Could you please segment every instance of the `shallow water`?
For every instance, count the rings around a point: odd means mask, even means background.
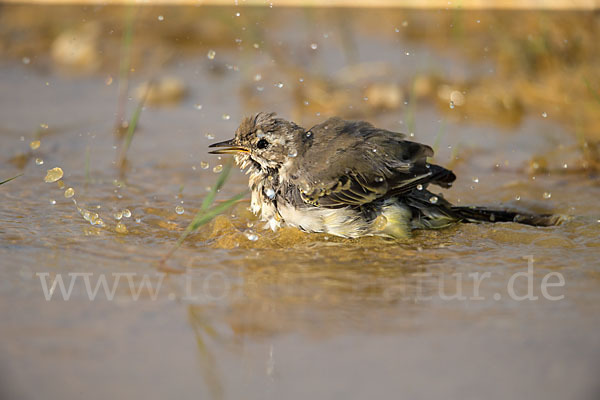
[[[407,132],[413,119],[415,139],[438,147],[435,162],[452,166],[459,179],[444,197],[459,204],[497,205],[538,212],[556,212],[572,217],[559,227],[536,228],[514,224],[459,225],[442,231],[416,232],[411,240],[395,241],[377,238],[350,240],[285,228],[275,233],[264,229],[243,201],[191,236],[161,270],[158,263],[182,233],[218,176],[212,169],[228,160],[206,154],[211,141],[229,139],[243,115],[270,109],[307,127],[333,114],[336,107],[319,106],[318,95],[305,107],[297,102],[298,91],[319,79],[330,83],[349,62],[388,65],[393,71],[393,82],[409,82],[417,71],[434,69],[447,79],[485,75],[498,68],[487,59],[469,60],[410,36],[383,36],[376,30],[353,35],[352,51],[344,51],[343,27],[307,29],[324,16],[306,10],[274,10],[269,20],[257,10],[255,17],[268,34],[259,41],[262,47],[277,48],[284,58],[306,60],[293,70],[266,52],[248,53],[223,39],[188,47],[172,45],[176,54],[158,69],[160,76],[176,76],[186,85],[188,96],[171,107],[145,107],[130,149],[126,175],[121,177],[115,163],[117,142],[112,132],[118,94],[114,64],[80,77],[64,72],[42,50],[26,64],[20,57],[0,60],[0,162],[3,180],[23,171],[24,175],[0,187],[0,317],[0,389],[5,398],[121,398],[344,398],[349,397],[590,399],[599,394],[600,328],[599,181],[595,173],[569,173],[578,160],[576,128],[548,111],[545,117],[530,108],[512,125],[468,117],[470,111],[436,106],[435,101],[406,104],[389,111],[371,110],[357,80],[342,92],[355,103],[347,112],[370,109],[360,117],[387,129]],[[441,11],[421,14],[395,10],[383,19],[391,32],[405,20],[438,23]],[[98,278],[117,283],[112,301],[102,292],[91,302],[83,282],[86,275],[94,288]],[[63,300],[58,286],[45,297],[42,283],[62,276],[66,285],[76,272],[70,300]],[[247,177],[236,171],[218,196],[221,201],[245,189]],[[552,173],[530,173],[532,157],[546,154]],[[48,168],[62,167],[65,187],[43,182]],[[73,198],[81,208],[99,214],[106,227],[91,226],[76,209]],[[75,9],[63,18],[66,27],[79,12],[92,21],[97,11]],[[165,25],[182,11],[146,9],[146,14],[163,14]],[[527,277],[513,275],[529,271],[535,300],[518,300],[528,291]],[[141,66],[132,75],[132,88],[151,74]],[[565,282],[542,293],[542,281],[557,283],[560,275]],[[155,289],[134,296],[144,279]],[[219,9],[211,12],[233,17],[235,9]],[[128,208],[132,214],[117,221],[114,214]],[[226,28],[234,31],[250,25],[233,22]],[[206,13],[197,18],[207,24],[215,14]],[[30,151],[29,143],[39,137],[40,148]],[[75,197],[66,199],[64,191],[72,186]],[[368,22],[382,15],[370,12],[364,18]],[[126,225],[127,233],[116,232],[118,222]],[[207,48],[216,50],[214,60],[207,57]],[[137,101],[127,101],[130,113]]]

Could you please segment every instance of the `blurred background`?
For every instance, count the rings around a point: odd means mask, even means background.
[[[228,1],[166,3],[88,2],[0,2],[0,180],[18,177],[0,186],[0,398],[242,398],[352,398],[379,397],[487,399],[595,399],[600,391],[599,282],[600,112],[600,15],[597,1],[449,1],[419,2],[295,1]],[[285,228],[275,233],[265,229],[242,200],[191,235],[164,266],[158,263],[172,248],[228,166],[228,159],[206,154],[209,143],[230,138],[243,117],[261,111],[272,111],[307,128],[332,116],[365,120],[434,147],[434,161],[456,171],[458,182],[443,195],[454,203],[500,206],[524,211],[561,213],[573,217],[560,227],[540,229],[512,224],[458,226],[444,231],[416,232],[413,239],[398,243],[374,238],[347,240]],[[155,285],[167,272],[156,298],[149,294],[133,300],[125,283],[116,286],[116,298],[90,300],[77,284],[70,300],[45,300],[37,273],[49,273],[49,279],[75,272],[96,274],[132,273],[138,285],[145,273]],[[505,295],[510,275],[527,269],[528,256],[535,258],[535,294],[545,273],[560,272],[566,280],[562,301],[515,301]],[[480,289],[484,300],[447,300],[434,294],[474,290],[467,274],[488,272],[491,277]],[[235,170],[217,195],[217,205],[246,189],[248,177]],[[189,296],[191,287],[194,294],[227,290],[223,298]],[[420,293],[432,294],[431,300],[415,300]]]

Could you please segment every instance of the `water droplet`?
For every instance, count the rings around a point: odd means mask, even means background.
[[[212,60],[214,59],[216,55],[216,51],[215,51],[211,49],[211,50],[208,51],[207,55],[208,59]]]
[[[543,197],[545,199],[550,199],[552,195],[551,194],[550,192],[544,192]]]
[[[566,163],[564,163],[563,166],[564,169],[567,169],[568,168],[568,164]]]
[[[410,55],[410,52],[405,52],[405,55],[408,56]]]
[[[541,114],[543,118],[545,118],[549,115],[545,112],[541,112],[543,113]]]
[[[239,17],[241,15],[240,12],[236,12],[235,16],[236,14],[236,17]]]
[[[163,21],[164,20],[164,16],[162,15],[160,15],[157,17],[158,21]]]
[[[207,139],[211,140],[215,138],[215,136],[214,135],[210,133],[206,133],[205,136]]]
[[[119,222],[115,227],[115,231],[118,233],[123,234],[127,234],[128,232],[127,228],[124,224]]]
[[[450,109],[454,109],[455,107],[455,105],[453,101],[450,101],[449,104]]]
[[[176,206],[175,208],[175,212],[180,215],[184,213],[184,207],[180,206]]]
[[[267,188],[265,191],[265,195],[271,200],[275,198],[275,191],[271,188]]]
[[[247,240],[253,241],[257,241],[259,239],[258,235],[257,235],[254,233],[247,233],[246,236],[249,239]]]
[[[122,212],[123,217],[128,218],[132,217],[130,216],[132,215],[130,210],[128,209],[123,209]]]
[[[307,131],[309,132],[306,132],[306,137],[308,138],[312,137],[313,133],[311,131]]]
[[[406,20],[402,22],[402,26],[405,27],[409,26],[408,25],[408,20],[407,22]]]
[[[122,211],[118,211],[114,213],[113,216],[116,220],[121,220],[123,218],[123,214]]]
[[[262,79],[262,75],[259,73],[254,76],[254,81],[258,82],[259,81]]]
[[[520,195],[516,195],[515,198],[516,201],[520,201],[521,200],[521,196]]]
[[[383,215],[378,215],[373,222],[373,229],[378,230],[382,230],[386,227],[388,222],[387,218]]]
[[[310,49],[316,50],[318,47],[317,43],[311,43],[310,47],[312,48]]]
[[[296,157],[297,155],[298,154],[296,149],[290,149],[289,153],[288,151],[288,156],[292,158]]]
[[[63,170],[59,167],[54,167],[56,168],[49,169],[46,176],[43,180],[47,183],[51,183],[55,182],[59,180],[63,177]]]
[[[309,101],[308,100],[304,100],[303,103],[304,105],[308,106],[309,105]]]
[[[213,172],[215,173],[219,173],[223,170],[223,166],[220,164],[218,165],[217,165],[213,168]]]
[[[256,87],[257,91],[262,92],[264,89],[264,87],[262,86],[258,86]]]
[[[137,223],[141,223],[141,218],[137,217],[139,218],[135,218],[135,222]]]
[[[398,33],[400,32],[400,29],[399,28],[395,28],[395,32]]]
[[[41,123],[40,126],[42,129],[48,129],[49,126],[47,125],[49,124]]]
[[[73,188],[71,187],[69,187],[69,188],[65,190],[64,195],[65,198],[70,198],[74,196],[75,192]]]
[[[113,79],[110,75],[106,77],[104,83],[105,81],[105,85],[109,86],[110,85],[113,83]]]
[[[43,165],[44,163],[43,159],[39,158],[36,158],[35,162],[37,166],[38,165]]]
[[[284,86],[285,85],[281,82],[279,82],[274,85],[278,88],[283,88]]]
[[[376,150],[378,149],[374,148],[373,147],[372,152],[376,153],[378,151]]]
[[[98,221],[100,219],[98,214],[96,213],[94,213],[88,212],[89,220],[90,224],[95,225]]]
[[[375,181],[376,180],[378,182],[383,182],[384,180],[384,178],[382,177],[376,177]]]
[[[197,110],[201,110],[203,106],[201,105],[203,104],[196,103],[194,106],[195,109]]]
[[[201,161],[200,166],[201,168],[206,170],[207,169],[209,168],[209,163],[204,161]]]
[[[65,187],[65,183],[63,181],[59,180],[57,183],[58,188],[60,189],[64,189]]]
[[[474,183],[479,183],[479,178],[477,177],[473,177],[472,180]]]
[[[223,120],[228,120],[230,119],[230,115],[228,114],[223,114],[222,117]]]
[[[430,203],[435,204],[438,202],[438,197],[436,196],[432,196],[429,200]]]
[[[35,140],[30,142],[30,148],[33,150],[35,150],[39,148],[41,144],[40,140]]]
[[[423,190],[423,186],[422,184],[418,184],[416,187],[418,191],[419,189],[419,191]]]
[[[479,25],[480,21],[481,20],[476,20],[476,24],[477,22]]]
[[[56,204],[56,200],[51,199],[50,202],[50,204],[55,205]]]
[[[31,60],[30,59],[29,57],[23,57],[22,60],[23,64],[27,65],[28,64],[29,64]]]

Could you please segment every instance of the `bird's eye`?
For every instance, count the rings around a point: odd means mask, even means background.
[[[257,143],[257,148],[260,149],[265,149],[267,146],[268,148],[269,142],[265,139],[260,139]]]

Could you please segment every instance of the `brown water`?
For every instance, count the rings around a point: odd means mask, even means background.
[[[373,12],[260,9],[144,9],[135,30],[130,88],[151,77],[175,76],[184,84],[188,95],[170,107],[146,107],[128,153],[128,171],[121,177],[115,163],[118,142],[112,133],[117,109],[117,67],[123,10],[96,8],[51,9],[7,7],[4,11],[4,56],[0,62],[0,180],[21,173],[25,175],[0,187],[0,392],[3,398],[307,398],[592,399],[598,396],[600,363],[600,243],[599,180],[580,146],[582,134],[592,147],[598,131],[594,129],[593,99],[581,104],[567,102],[571,92],[533,102],[530,92],[513,83],[498,111],[468,101],[478,90],[493,93],[483,82],[508,79],[494,57],[467,57],[464,52],[486,52],[472,43],[471,30],[493,37],[511,15],[489,13],[457,15],[453,9],[421,13],[398,10]],[[275,233],[263,229],[244,201],[191,236],[168,262],[168,275],[157,266],[189,222],[218,175],[213,168],[227,161],[207,154],[207,144],[230,137],[243,115],[267,109],[307,126],[334,114],[364,118],[378,126],[416,134],[414,139],[437,146],[436,162],[453,168],[460,179],[444,196],[460,204],[498,205],[532,211],[551,211],[573,217],[560,227],[536,228],[514,224],[463,225],[436,232],[416,232],[413,239],[399,242],[375,238],[347,240],[285,228]],[[63,70],[47,51],[54,37],[83,23],[100,20],[104,47],[98,65],[82,76]],[[111,286],[121,273],[112,301],[102,292],[91,302],[81,274],[75,278],[71,297],[64,301],[59,286],[45,298],[42,283],[61,277],[69,284],[69,273],[88,274],[92,287],[104,276]],[[408,95],[414,76],[426,76],[421,84],[442,79],[463,94],[467,102],[452,106],[445,100],[443,84],[417,102]],[[553,33],[586,44],[585,34],[559,31],[561,18],[573,15],[542,14]],[[236,171],[218,196],[223,200],[245,189],[246,177]],[[576,56],[572,68],[593,71],[597,55]],[[64,188],[43,181],[48,169],[62,167]],[[462,20],[460,40],[448,48],[444,34],[456,22]],[[81,208],[100,215],[105,227],[92,226],[78,211],[73,198]],[[519,300],[528,290],[527,277],[513,275],[527,270],[530,262],[534,300]],[[136,289],[147,279],[155,290],[134,297],[126,273]],[[598,30],[597,22],[585,13],[583,32]],[[568,119],[569,110],[582,109],[578,125]],[[507,33],[506,47],[523,40]],[[565,283],[542,292],[542,281],[549,283]],[[418,26],[428,27],[430,34],[420,38]],[[530,22],[530,12],[511,16]],[[75,196],[65,199],[64,190],[72,186]],[[598,75],[587,75],[591,86],[598,84]],[[40,139],[40,148],[31,151],[30,141]],[[53,23],[35,17],[49,12]],[[133,99],[126,102],[130,114],[137,102]],[[114,218],[126,208],[131,217]],[[128,233],[116,232],[119,221]],[[374,107],[378,95],[386,100]]]

